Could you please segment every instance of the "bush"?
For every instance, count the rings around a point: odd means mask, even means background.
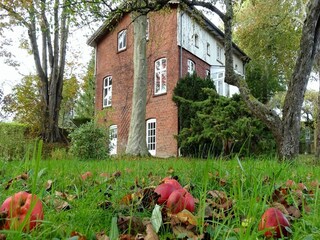
[[[98,126],[95,122],[92,121],[82,125],[76,129],[69,135],[71,139],[71,146],[70,151],[73,156],[80,159],[103,159],[107,157],[109,151],[108,146],[108,142],[107,131],[103,128]]]
[[[30,138],[28,134],[30,130],[28,126],[24,124],[12,123],[6,123],[0,122],[0,159],[8,161],[15,160],[22,160],[24,157],[30,144],[33,144],[34,140]]]

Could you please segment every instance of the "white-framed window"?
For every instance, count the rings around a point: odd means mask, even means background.
[[[206,51],[208,56],[210,56],[211,47],[210,49],[210,43],[207,42]]]
[[[109,128],[109,154],[112,155],[118,154],[117,153],[117,134],[118,136],[117,129],[117,125],[111,125]]]
[[[146,140],[149,153],[154,156],[156,155],[156,119],[148,119],[146,123]]]
[[[216,55],[217,60],[222,61],[222,48],[218,43],[217,46],[217,57]]]
[[[126,49],[127,35],[127,30],[123,30],[119,32],[118,35],[118,51],[121,51]]]
[[[216,89],[216,90],[219,95],[226,96],[228,97],[230,94],[230,88],[228,84],[224,82],[225,75],[225,71],[223,70],[219,70],[221,71],[217,71],[212,74],[212,79],[214,82]]]
[[[196,69],[194,68],[196,68],[195,64],[192,60],[188,59],[187,62],[188,68],[188,72],[191,76],[195,71]]]
[[[159,94],[166,93],[167,89],[167,59],[165,58],[160,58],[162,59],[158,59],[155,63],[155,78],[154,83],[155,81],[154,92],[155,94]]]
[[[108,76],[103,79],[103,107],[106,107],[111,106],[112,98],[112,76]]]
[[[199,36],[200,35],[196,34],[194,36],[195,47],[199,48]]]

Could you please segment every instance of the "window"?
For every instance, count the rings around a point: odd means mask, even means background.
[[[199,38],[198,34],[196,34],[194,35],[195,47],[199,48]]]
[[[166,93],[167,89],[167,59],[165,58],[164,58],[157,60],[155,63],[155,90],[154,88],[155,94],[159,94]]]
[[[156,154],[156,119],[148,119],[146,123],[146,140],[148,149],[151,155],[155,156]]]
[[[222,59],[222,49],[220,45],[218,43],[217,46],[217,60],[221,61]]]
[[[206,78],[209,78],[210,80],[211,74],[209,69],[208,68],[206,71]]]
[[[195,63],[191,60],[189,58],[187,63],[188,65],[188,72],[191,76],[195,71]]]
[[[122,30],[122,31],[118,33],[118,51],[121,51],[126,49],[127,32],[127,30]]]
[[[208,56],[210,56],[210,51],[211,51],[210,47],[210,43],[207,43],[206,51]]]
[[[219,95],[227,96],[231,95],[229,93],[229,85],[224,82],[225,74],[224,70],[219,70],[221,71],[214,72],[212,76],[212,79],[214,82],[216,90]]]
[[[114,155],[117,154],[117,125],[111,125],[109,128],[109,145],[110,155]]]
[[[112,76],[108,76],[104,78],[103,84],[103,107],[106,107],[111,106],[112,94]]]

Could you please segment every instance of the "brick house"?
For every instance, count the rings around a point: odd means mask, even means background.
[[[148,147],[151,154],[160,157],[178,156],[178,147],[175,137],[178,133],[178,114],[177,107],[172,100],[173,91],[179,79],[189,73],[196,72],[198,76],[203,77],[210,75],[216,86],[217,91],[222,95],[229,96],[235,93],[237,89],[224,83],[224,65],[223,32],[219,29],[203,15],[198,13],[194,16],[195,9],[183,10],[179,5],[179,1],[171,1],[168,9],[157,12],[148,13],[147,50],[148,74],[147,103],[146,108],[146,138]],[[96,58],[96,99],[95,108],[97,113],[102,112],[103,120],[110,130],[110,143],[113,147],[110,154],[124,153],[128,137],[132,101],[133,79],[133,26],[129,13],[120,17],[112,19],[101,26],[88,40],[88,44],[95,48]],[[244,65],[248,57],[234,44],[234,67],[240,74],[244,74]]]

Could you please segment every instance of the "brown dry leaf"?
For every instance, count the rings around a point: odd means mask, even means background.
[[[46,183],[45,190],[49,192],[50,191],[51,191],[53,183],[53,181],[52,180],[48,180]]]
[[[112,177],[117,178],[119,178],[121,175],[122,174],[121,171],[117,171],[113,173],[112,176]]]
[[[81,240],[86,240],[87,238],[82,234],[78,232],[74,231],[72,231],[70,236],[73,237],[79,237],[76,239]]]
[[[180,221],[181,222],[185,224],[190,224],[196,226],[197,224],[197,219],[191,212],[186,209],[183,210],[177,214],[177,217]]]
[[[0,234],[0,240],[6,240],[6,235],[2,234]]]
[[[6,186],[5,189],[6,190],[8,190],[11,186],[14,181],[22,179],[20,180],[22,180],[26,181],[28,178],[28,174],[26,173],[22,173],[22,174],[17,176],[13,178],[8,181]]]
[[[60,211],[64,211],[69,210],[71,209],[71,205],[67,202],[61,199],[51,195],[48,196],[44,198],[44,202],[48,205],[52,205],[55,209],[55,210]]]
[[[289,215],[295,218],[300,218],[301,216],[301,211],[297,208],[294,206],[289,206],[287,209],[287,213],[288,211]]]
[[[98,204],[98,207],[103,209],[106,210],[110,208],[111,206],[112,208],[112,202],[105,200],[107,201],[102,202]]]
[[[87,179],[92,177],[93,176],[91,172],[89,171],[86,172],[82,174],[81,174],[80,178],[84,181]]]
[[[169,167],[168,171],[167,169],[167,174],[171,175],[174,174],[174,169],[171,167]]]
[[[271,206],[280,210],[283,214],[288,215],[289,215],[288,211],[286,206],[282,204],[277,202],[273,202],[271,205]]]
[[[119,236],[119,240],[133,240],[136,238],[128,234],[122,234]]]
[[[110,174],[108,173],[104,173],[106,172],[102,173],[98,176],[105,178],[109,178],[110,176]]]
[[[172,227],[173,232],[174,234],[177,238],[181,238],[186,239],[184,238],[191,239],[199,239],[197,235],[191,230],[188,229],[184,226],[178,225],[176,225]]]
[[[110,238],[104,233],[106,232],[98,232],[100,233],[96,233],[96,234],[95,237],[96,235],[96,240],[110,240]]]
[[[120,234],[125,232],[133,236],[137,235],[139,233],[144,233],[145,229],[142,219],[139,218],[134,216],[129,216],[125,217],[118,217],[118,221],[117,223]],[[128,232],[129,229],[131,229],[131,232]]]
[[[159,240],[159,238],[157,234],[155,232],[153,227],[151,223],[148,223],[146,226],[146,237],[145,235],[144,240]]]

